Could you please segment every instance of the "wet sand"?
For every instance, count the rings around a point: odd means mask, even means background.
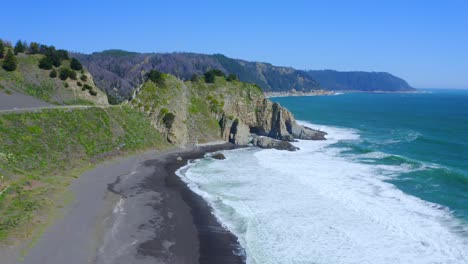
[[[201,197],[190,191],[175,173],[177,169],[186,164],[188,160],[204,157],[205,153],[234,148],[233,144],[221,144],[193,148],[177,149],[165,152],[157,152],[153,151],[101,165],[83,175],[70,186],[76,198],[71,205],[63,210],[63,216],[47,229],[23,260],[18,259],[18,250],[0,251],[0,263],[63,264],[101,263],[106,264],[133,263],[137,264],[156,263],[244,263],[244,258],[235,254],[239,247],[236,238],[218,223],[207,204]]]

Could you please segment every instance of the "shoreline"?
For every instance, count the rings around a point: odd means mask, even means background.
[[[337,94],[339,92],[334,91],[318,90],[317,91],[307,92],[264,92],[264,94],[265,98],[269,98],[286,97],[291,97],[310,96],[329,96]]]
[[[212,213],[212,209],[204,199],[191,191],[187,184],[175,173],[178,169],[186,165],[188,161],[203,158],[206,154],[222,150],[239,148],[229,143],[222,143],[218,142],[165,154],[153,159],[149,159],[142,162],[139,171],[146,170],[141,177],[136,173],[129,177],[120,177],[113,183],[108,185],[108,190],[120,196],[120,200],[115,208],[122,212],[115,215],[116,209],[114,209],[114,218],[108,230],[118,229],[121,235],[107,234],[96,259],[96,263],[151,263],[155,262],[183,264],[190,263],[217,264],[217,263],[238,264],[245,263],[244,257],[234,254],[240,247],[235,236],[221,225]],[[117,249],[121,251],[122,247],[130,249],[120,255],[116,255]],[[138,214],[140,219],[132,219],[128,214]],[[119,222],[125,223],[128,227],[120,227]]]
[[[179,168],[186,165],[188,161],[204,157],[206,153],[222,150],[239,148],[229,143],[217,142],[200,146],[190,146],[162,151],[154,150],[100,164],[93,169],[84,173],[70,185],[70,190],[76,197],[72,203],[61,209],[62,217],[54,222],[28,251],[26,256],[21,256],[21,248],[12,248],[0,251],[2,255],[1,262],[7,264],[35,264],[39,263],[56,264],[72,264],[95,263],[111,264],[128,263],[204,263],[208,264],[221,263],[245,263],[243,257],[236,255],[240,247],[235,236],[223,227],[216,219],[206,201],[192,191],[175,173]]]
[[[190,208],[190,212],[192,216],[192,222],[196,227],[199,245],[199,261],[196,263],[211,264],[216,264],[221,263],[230,264],[245,263],[244,256],[236,255],[240,248],[237,238],[220,223],[218,221],[212,212],[212,208],[208,204],[202,197],[192,191],[187,185],[176,173],[178,169],[186,165],[188,161],[202,158],[208,153],[212,153],[217,151],[235,149],[240,147],[230,144],[225,144],[221,145],[214,145],[202,147],[194,151],[183,153],[179,157],[183,160],[177,160],[177,157],[173,156],[172,160],[168,160],[164,166],[169,174],[166,178],[166,186],[177,191],[181,194],[183,200]]]

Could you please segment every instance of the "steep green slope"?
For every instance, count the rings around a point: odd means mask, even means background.
[[[63,105],[77,104],[98,105],[108,105],[106,94],[96,87],[92,75],[85,70],[76,72],[76,81],[69,78],[65,80],[60,80],[60,70],[66,68],[70,68],[70,60],[64,60],[61,66],[50,70],[43,70],[38,67],[40,60],[45,56],[40,54],[30,54],[20,53],[15,56],[18,63],[17,69],[13,71],[7,71],[0,66],[0,92],[4,91],[0,96],[7,96],[9,91],[14,91],[33,96],[44,101],[54,104]],[[52,71],[57,73],[57,77],[50,77]]]
[[[148,148],[165,148],[169,145],[154,128],[149,121],[143,114],[128,107],[118,107],[78,109],[70,110],[42,110],[41,112],[0,114],[0,241],[12,235],[17,237],[28,236],[37,225],[45,221],[44,216],[49,209],[54,207],[58,196],[74,177],[78,176],[77,170],[113,155]]]

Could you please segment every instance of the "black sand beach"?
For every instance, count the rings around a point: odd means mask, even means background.
[[[233,144],[221,144],[194,148],[179,149],[163,152],[154,151],[101,165],[86,173],[72,184],[71,188],[76,198],[69,207],[63,210],[63,216],[47,229],[22,260],[18,249],[0,250],[0,263],[5,264],[23,263],[38,264],[80,264],[87,263],[120,264],[172,263],[176,264],[195,263],[245,263],[244,257],[234,254],[240,250],[236,237],[220,225],[212,214],[211,209],[203,199],[191,191],[175,173],[180,167],[186,165],[189,160],[203,157],[206,153],[235,148]]]

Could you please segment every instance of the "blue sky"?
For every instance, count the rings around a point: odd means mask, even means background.
[[[397,0],[389,1],[293,1],[243,1],[136,1],[27,1],[8,1],[2,4],[2,24],[0,38],[14,41],[18,40],[35,41],[70,50],[88,53],[114,48],[143,52],[162,52],[185,51],[211,54],[221,53],[231,57],[259,61],[269,62],[275,65],[290,66],[300,69],[324,69],[378,71],[387,71],[405,79],[412,85],[419,88],[468,88],[468,1]]]

